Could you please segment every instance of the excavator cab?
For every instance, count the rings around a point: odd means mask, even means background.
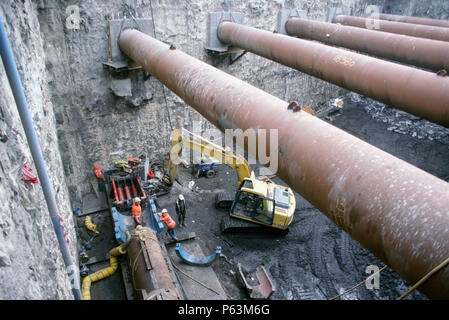
[[[230,208],[230,217],[246,220],[246,221],[281,230],[286,230],[292,221],[296,205],[296,201],[293,193],[291,189],[274,183],[269,181],[258,180],[252,171],[250,177],[244,179],[240,185]],[[239,231],[247,229],[243,225],[231,227],[231,220],[225,222],[229,225],[221,228],[232,229]]]
[[[236,199],[231,208],[231,215],[242,218],[251,221],[255,220],[265,225],[271,225],[273,221],[274,215],[274,208],[275,208],[273,200],[267,198],[244,190],[239,190],[236,195]]]

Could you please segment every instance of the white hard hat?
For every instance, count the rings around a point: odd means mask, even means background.
[[[179,200],[184,200],[184,197],[181,193],[179,196]]]
[[[164,209],[163,208],[162,213],[168,213],[166,209]]]
[[[134,202],[140,202],[141,201],[139,197],[136,197],[134,200]]]

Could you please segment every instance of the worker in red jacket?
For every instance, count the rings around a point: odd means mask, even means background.
[[[162,212],[158,213],[158,214],[161,218],[161,220],[165,223],[167,227],[167,231],[170,236],[176,241],[178,241],[178,239],[175,232],[175,229],[174,229],[176,225],[175,221],[171,218],[166,209],[163,209]]]
[[[141,211],[140,198],[138,197],[137,196],[134,200],[132,207],[132,215],[136,225],[142,225],[141,216]]]

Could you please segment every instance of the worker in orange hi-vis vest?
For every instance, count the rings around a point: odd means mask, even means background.
[[[168,233],[175,241],[179,241],[177,237],[174,229],[176,224],[174,220],[171,218],[166,209],[163,209],[162,212],[158,213],[158,214],[161,218],[162,221],[166,224]]]
[[[136,225],[140,225],[142,224],[141,217],[141,213],[140,198],[138,197],[136,197],[132,206],[132,215]]]
[[[94,164],[94,172],[97,178],[99,179],[103,179],[103,172],[101,168],[98,164]]]

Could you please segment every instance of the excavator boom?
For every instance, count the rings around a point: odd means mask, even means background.
[[[180,162],[182,147],[186,147],[208,157],[218,160],[221,163],[227,165],[237,172],[238,178],[238,186],[242,183],[245,178],[249,178],[251,175],[250,166],[244,157],[238,155],[233,152],[211,142],[183,128],[178,127],[174,129],[172,136],[172,149],[171,147],[169,158],[166,165],[166,171],[168,175],[167,179],[169,184],[173,184],[177,169]],[[186,139],[182,138],[184,133],[186,135]]]

